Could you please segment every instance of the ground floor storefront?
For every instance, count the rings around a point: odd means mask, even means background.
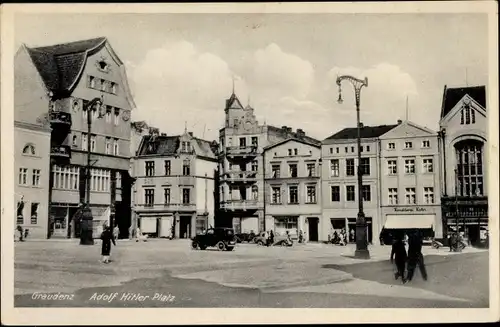
[[[347,237],[347,241],[352,243],[356,241],[356,231],[357,209],[342,209],[338,210],[330,209],[325,209],[323,213],[323,227],[326,240],[333,237],[335,232],[338,234],[345,230]],[[378,215],[377,210],[372,208],[364,210],[365,216],[367,241],[371,244],[378,239],[378,237],[380,230]]]
[[[300,232],[302,232],[304,239],[309,242],[314,242],[321,241],[320,224],[320,214],[309,214],[295,215],[292,214],[288,215],[266,215],[266,230],[272,230],[276,236],[284,236],[288,233],[292,239],[298,239]]]
[[[137,212],[137,225],[140,229],[141,233],[149,237],[158,238],[173,238],[188,239],[202,233],[209,228],[214,226],[211,226],[207,215],[199,215],[195,212],[189,213],[167,212],[157,212],[153,213],[145,212]]]
[[[75,203],[53,203],[50,208],[49,231],[50,238],[80,238],[80,219],[81,207]],[[102,232],[104,223],[110,224],[110,212],[111,214],[110,206],[106,205],[91,205],[91,210],[93,219],[92,222],[92,234],[93,238],[99,238]]]
[[[383,229],[388,230],[402,230],[402,231],[415,229],[422,230],[426,237],[442,238],[443,232],[441,217],[441,207],[438,205],[430,205],[418,206],[387,206],[381,208],[382,223]]]

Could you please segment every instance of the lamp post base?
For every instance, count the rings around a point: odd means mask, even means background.
[[[360,249],[355,251],[354,258],[359,259],[370,259],[370,253],[368,249]]]

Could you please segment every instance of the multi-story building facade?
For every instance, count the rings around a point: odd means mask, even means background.
[[[50,138],[50,205],[49,214],[50,236],[55,237],[78,237],[80,230],[80,214],[81,204],[85,202],[86,187],[85,168],[87,164],[87,145],[90,144],[91,150],[90,205],[93,217],[94,237],[98,236],[103,222],[111,218],[111,224],[117,224],[120,228],[120,234],[126,236],[130,222],[130,186],[129,169],[130,115],[135,106],[128,85],[124,65],[105,37],[50,46],[31,48],[23,45],[15,55],[15,120],[25,123],[34,123],[38,119],[48,119],[52,127]],[[95,98],[101,98],[102,106],[86,106]],[[89,136],[87,116],[91,114],[91,131]]]
[[[255,116],[253,108],[249,106],[243,107],[240,101],[234,93],[226,100],[225,109],[225,125],[219,132],[220,151],[219,156],[220,192],[219,196],[221,205],[220,216],[217,221],[217,225],[232,227],[238,232],[262,231],[266,229],[266,224],[264,214],[264,187],[263,152],[265,147],[287,139],[297,137],[309,142],[315,142],[300,129],[294,133],[290,127],[284,126],[280,128],[259,123]]]
[[[194,137],[192,133],[186,131],[183,135],[171,136],[164,134],[158,135],[153,129],[151,134],[143,137],[134,160],[135,187],[134,198],[134,211],[137,216],[137,224],[143,233],[156,237],[189,238],[215,224],[214,219],[215,208],[219,205],[214,202],[215,172],[217,168],[217,142],[211,142]]]
[[[381,210],[380,225],[389,228],[401,228],[405,229],[418,228],[429,232],[433,231],[435,237],[442,238],[442,231],[440,197],[441,192],[439,158],[437,133],[425,127],[419,126],[409,121],[399,121],[397,126],[380,136],[380,185],[379,194]]]
[[[321,215],[321,182],[320,178],[321,172],[321,148],[319,140],[313,143],[299,138],[291,138],[266,147],[263,152],[264,184],[264,204],[265,226],[267,230],[273,230],[276,235],[285,235],[287,231],[294,239],[301,230],[304,234],[305,238],[310,241],[316,241],[320,239],[319,230]]]
[[[445,234],[457,229],[465,233],[471,243],[475,243],[483,237],[488,227],[487,168],[488,154],[486,150],[487,134],[486,87],[482,86],[455,88],[448,88],[445,85],[441,113],[439,139],[440,137],[441,166],[443,171],[442,182],[442,211],[444,230]]]
[[[327,239],[328,235],[345,228],[351,240],[355,238],[355,227],[358,210],[358,198],[357,169],[358,165],[357,138],[357,128],[346,128],[324,140],[321,147],[322,165],[322,194],[323,216],[321,229],[323,239]],[[361,126],[361,147],[362,155],[360,168],[362,172],[363,186],[363,207],[367,223],[367,235],[369,243],[376,240],[382,228],[382,222],[380,218],[380,209],[381,201],[379,192],[380,186],[380,136],[394,129],[397,125]]]
[[[49,177],[50,135],[51,131],[48,121],[41,121],[35,124],[26,123],[14,121],[14,143],[15,189],[16,216],[15,225],[29,230],[29,238],[47,238],[48,232]]]

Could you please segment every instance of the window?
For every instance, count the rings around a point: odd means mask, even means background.
[[[370,152],[370,146],[366,146],[366,152]]]
[[[96,135],[92,134],[90,138],[90,142],[91,142],[90,144],[91,152],[96,152]]]
[[[387,160],[388,174],[389,175],[396,175],[397,173],[397,160],[393,159],[389,160]]]
[[[253,146],[257,147],[258,145],[258,137],[252,137],[251,140]]]
[[[474,109],[471,108],[470,105],[464,105],[461,111],[461,124],[474,124],[475,122],[475,113]]]
[[[285,235],[287,230],[290,233],[296,233],[296,231],[298,227],[298,222],[296,218],[292,217],[281,217],[279,218],[275,218],[275,231],[280,234]]]
[[[308,177],[314,177],[316,176],[315,169],[315,164],[313,163],[307,163],[306,166],[307,171],[308,175]]]
[[[413,145],[412,142],[407,141],[406,143],[405,141],[405,149],[412,149]]]
[[[296,147],[294,150],[294,155],[298,155],[298,150]]]
[[[389,143],[388,144],[388,150],[395,150],[396,146],[395,148],[395,143],[391,142]]]
[[[73,147],[77,147],[78,142],[77,141],[77,137],[78,136],[74,135],[72,137],[72,145]]]
[[[18,181],[20,185],[26,185],[28,184],[27,180],[27,176],[28,170],[27,168],[20,168],[19,171],[19,179]]]
[[[102,79],[100,81],[100,90],[102,91],[106,91],[106,87],[107,83],[106,80]]]
[[[105,153],[107,154],[111,154],[111,138],[107,137],[106,136],[105,145]]]
[[[258,162],[259,161],[255,160],[253,162],[252,160],[251,167],[251,171],[253,172],[257,172],[258,170]]]
[[[312,185],[308,185],[306,188],[307,195],[306,200],[307,202],[305,203],[316,203],[316,186]]]
[[[425,204],[433,204],[434,202],[434,196],[433,187],[424,187],[424,200]]]
[[[119,125],[119,108],[115,108],[114,111],[114,125],[117,126]]]
[[[62,189],[75,190],[79,190],[79,167],[74,166],[70,167],[62,167],[54,165],[52,170],[53,178],[52,184],[53,188]]]
[[[98,112],[96,108],[94,106],[91,110],[90,115],[91,113],[91,119],[95,121],[96,119],[97,121],[98,116]]]
[[[255,185],[253,185],[252,188],[252,199],[256,201],[258,200],[258,187]]]
[[[339,202],[340,200],[340,186],[331,186],[331,201],[334,202]]]
[[[91,88],[95,88],[95,78],[93,76],[89,76],[88,82],[88,86]]]
[[[292,149],[288,149],[288,155],[291,156],[292,156]]]
[[[110,188],[110,180],[111,174],[110,170],[94,168],[96,169],[91,169],[91,181],[90,185],[91,191],[98,192],[109,192]]]
[[[98,66],[100,70],[105,71],[109,70],[108,69],[108,64],[103,60],[102,60],[98,62]]]
[[[87,135],[86,133],[82,133],[82,149],[85,150],[87,149],[88,145],[87,139]]]
[[[346,175],[349,176],[354,176],[355,174],[355,164],[354,159],[346,159]]]
[[[238,122],[239,124],[238,119],[234,119],[233,122],[234,128],[237,128],[238,126]]]
[[[346,186],[346,201],[355,201],[355,186],[351,185],[347,185],[349,186]]]
[[[348,147],[345,147],[345,153],[348,153]]]
[[[106,123],[111,123],[111,116],[112,108],[111,106],[107,106],[106,109],[106,114],[105,119]]]
[[[245,137],[241,137],[239,140],[240,147],[246,147],[246,139]]]
[[[405,191],[405,198],[406,204],[416,204],[416,201],[415,188],[406,188]]]
[[[114,140],[113,147],[113,154],[115,155],[119,155],[119,146],[118,139],[115,138]]]
[[[298,204],[298,186],[289,186],[289,204]]]
[[[422,143],[422,148],[430,148],[430,141],[428,140],[423,140]]]
[[[30,222],[32,225],[36,225],[38,222],[38,213],[39,203],[31,203],[31,209]]]
[[[272,203],[275,204],[281,204],[281,187],[277,186],[273,186],[272,189]]]
[[[182,197],[183,204],[190,204],[190,189],[185,188],[182,190],[182,194],[183,198]]]
[[[289,164],[289,176],[292,177],[297,177],[297,164]]]
[[[165,175],[167,176],[171,175],[171,161],[169,160],[165,160],[164,165],[165,171]]]
[[[336,147],[336,152],[338,155],[339,151],[339,147]]]
[[[183,175],[185,176],[189,176],[190,174],[190,164],[189,160],[184,160],[183,163]]]
[[[457,178],[458,182],[457,189],[459,195],[464,196],[481,196],[484,194],[483,173],[483,145],[481,142],[469,140],[465,140],[456,145]]]
[[[33,144],[27,144],[23,149],[23,154],[28,155],[35,155],[35,148]]]
[[[333,154],[333,148],[328,149],[330,150],[330,154]]]
[[[154,189],[145,189],[145,206],[148,207],[153,207],[154,205]]]
[[[368,158],[361,158],[361,163],[360,168],[362,175],[370,175],[370,159]]]
[[[423,161],[423,169],[424,173],[432,173],[433,171],[433,159],[429,158],[424,158]]]
[[[408,174],[414,174],[415,172],[415,159],[405,159],[405,173]]]
[[[279,178],[280,176],[280,165],[278,164],[273,164],[272,167],[272,177],[275,178]]]
[[[116,94],[117,92],[117,84],[113,82],[112,83],[111,81],[110,88],[111,93]]]
[[[35,186],[40,186],[40,180],[41,170],[39,169],[33,169],[32,174],[32,185]]]
[[[362,185],[362,191],[363,201],[371,201],[371,186],[369,185]]]
[[[334,160],[330,160],[331,176],[332,177],[339,177],[339,159],[332,159]]]
[[[171,198],[171,189],[169,188],[164,188],[164,204],[166,205],[170,204]]]
[[[397,188],[389,188],[388,191],[389,204],[393,205],[397,205],[398,203],[398,193]]]
[[[351,148],[351,152],[354,153],[355,152],[355,148],[352,146]]]
[[[359,148],[359,152],[362,153],[363,151],[363,146],[360,146]]]
[[[82,108],[82,116],[85,121],[87,121],[88,117],[88,110],[86,105],[88,101],[84,101],[84,104]]]
[[[24,207],[24,203],[23,201],[19,201],[18,203],[17,201],[17,210],[16,223],[19,225],[24,224],[24,216],[23,211]]]
[[[155,162],[153,161],[146,161],[145,164],[145,172],[146,176],[150,177],[155,175]]]

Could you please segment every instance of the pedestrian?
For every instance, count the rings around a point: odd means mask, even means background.
[[[303,243],[306,244],[307,242],[307,234],[305,231],[303,234]]]
[[[24,241],[23,236],[23,229],[19,224],[17,227],[18,239],[18,241],[22,242]]]
[[[304,237],[303,232],[304,231],[300,230],[299,235],[299,241],[298,239],[299,243],[303,243],[303,235]]]
[[[354,229],[351,228],[350,233],[350,240],[351,242],[355,242],[355,233]]]
[[[271,245],[274,245],[274,235],[273,230],[270,230],[269,234],[270,242]]]
[[[118,240],[119,234],[120,230],[119,232],[119,227],[116,225],[113,230],[113,235],[115,240]]]
[[[116,246],[116,244],[113,233],[112,232],[110,227],[105,224],[104,227],[103,231],[101,234],[102,245],[101,252],[102,258],[102,262],[106,264],[110,262],[109,257],[110,257],[111,247],[111,243]]]
[[[334,244],[338,242],[338,238],[339,238],[337,231],[334,231],[333,236],[333,237],[332,243]]]
[[[396,281],[401,276],[403,284],[406,283],[405,272],[405,268],[407,260],[407,254],[405,246],[401,235],[397,234],[393,243],[392,248],[390,260],[392,264],[395,261],[396,268],[395,277]]]
[[[420,232],[414,231],[408,238],[408,271],[407,280],[410,281],[412,280],[416,267],[418,266],[422,276],[424,280],[427,280],[427,274],[425,266],[424,259],[422,252],[422,243],[423,241]]]
[[[133,238],[133,226],[131,225],[128,230],[129,234],[128,235],[129,240],[132,240]]]

